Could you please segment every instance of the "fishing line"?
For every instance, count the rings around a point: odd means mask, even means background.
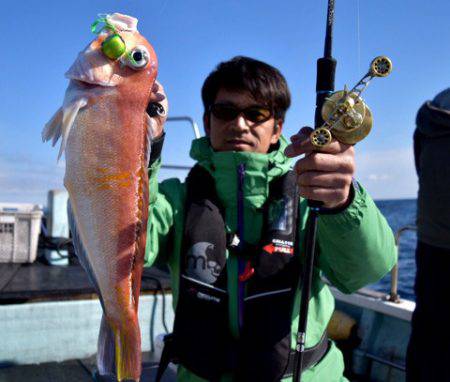
[[[98,14],[98,17],[91,26],[91,32],[97,35],[99,35],[102,31],[106,29],[112,31],[113,33],[117,33],[117,31],[113,24],[110,23],[108,19],[109,14]]]
[[[356,0],[357,8],[356,6],[357,16],[357,57],[358,69],[358,73],[362,72],[361,71],[360,67],[361,57],[361,53],[360,34],[360,1],[358,0]]]
[[[163,3],[163,4],[161,8],[158,16],[161,16],[163,12],[164,12],[168,2],[168,0],[165,0]]]

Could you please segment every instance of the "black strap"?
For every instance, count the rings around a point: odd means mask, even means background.
[[[313,366],[322,360],[328,351],[330,347],[330,339],[329,341],[326,331],[317,345],[310,348],[306,348],[303,354],[302,371],[307,369]],[[287,368],[283,378],[292,377],[294,368],[295,356],[296,351],[292,350],[291,351]]]
[[[152,140],[151,145],[151,149],[148,167],[149,167],[160,158],[164,142],[165,134],[163,131],[162,135]]]

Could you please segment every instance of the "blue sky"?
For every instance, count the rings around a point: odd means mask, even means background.
[[[191,115],[200,125],[202,112],[200,89],[204,78],[219,62],[237,55],[247,55],[267,62],[279,68],[287,79],[292,95],[292,106],[287,115],[285,130],[287,137],[313,121],[315,96],[315,60],[323,54],[326,0],[295,1],[241,0],[169,0],[113,1],[79,0],[75,2],[44,1],[9,2],[7,12],[0,25],[0,35],[4,51],[0,63],[0,91],[2,95],[0,105],[0,202],[26,202],[45,203],[48,189],[61,188],[65,162],[56,163],[57,149],[41,142],[40,135],[44,125],[61,104],[68,81],[63,76],[79,52],[93,37],[89,27],[99,13],[121,12],[139,18],[138,30],[153,44],[159,59],[159,79],[165,86],[170,102],[170,116]],[[372,81],[364,97],[374,115],[374,129],[368,138],[357,146],[357,177],[375,199],[416,197],[417,181],[413,166],[412,139],[416,111],[422,103],[449,85],[450,51],[449,0],[409,1],[336,0],[336,13],[333,54],[338,61],[336,89],[352,85],[362,77],[373,57],[384,53],[392,59],[395,69],[390,77]],[[191,164],[188,154],[193,134],[186,123],[169,123],[163,157],[166,164]],[[175,174],[163,171],[161,178]]]

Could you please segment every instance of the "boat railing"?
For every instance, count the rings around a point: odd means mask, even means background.
[[[172,116],[174,117],[169,117],[167,118],[167,122],[173,122],[182,121],[189,122],[193,130],[195,137],[196,138],[200,138],[201,136],[198,126],[198,125],[192,117],[188,116]]]
[[[400,249],[400,241],[401,235],[407,231],[417,231],[417,227],[414,225],[406,225],[397,230],[395,234],[395,243],[397,251],[397,261],[395,265],[391,271],[391,282],[390,293],[386,296],[386,300],[396,303],[400,303],[400,297],[398,293],[398,275],[399,273],[398,260],[400,252],[399,247]]]
[[[174,117],[169,117],[167,118],[167,122],[187,122],[190,124],[194,134],[195,138],[197,139],[201,137],[200,131],[198,127],[198,125],[192,117],[188,116],[172,116]],[[190,170],[192,166],[174,165],[169,164],[165,165],[163,165],[160,167],[164,169],[175,170]]]

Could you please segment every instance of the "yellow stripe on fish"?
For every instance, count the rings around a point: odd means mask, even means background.
[[[93,177],[93,183],[97,184],[97,190],[102,190],[111,189],[115,187],[127,187],[131,186],[132,176],[130,172],[121,172],[116,174],[111,174]],[[97,171],[105,173],[109,170],[103,168],[101,169],[97,169]]]

